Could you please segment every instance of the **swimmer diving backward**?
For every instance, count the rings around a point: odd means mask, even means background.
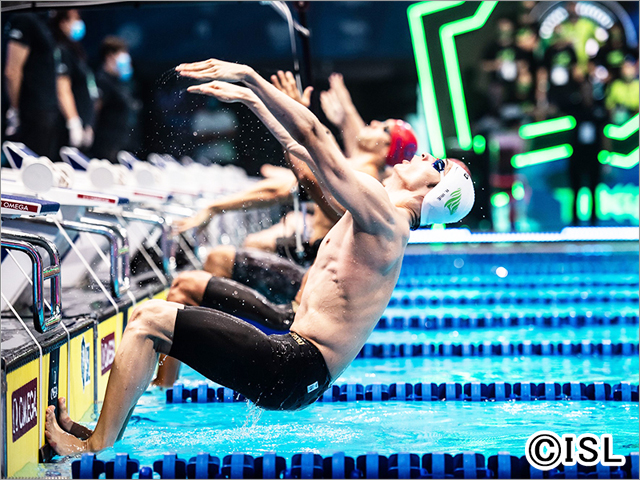
[[[111,372],[101,413],[94,431],[85,441],[65,431],[58,425],[52,405],[46,411],[45,435],[52,448],[60,455],[105,449],[116,441],[137,401],[149,384],[159,353],[168,354],[189,365],[210,379],[237,391],[262,408],[277,410],[296,410],[310,405],[336,380],[357,355],[385,309],[397,280],[411,229],[434,222],[449,223],[460,221],[470,210],[474,201],[473,182],[462,163],[452,159],[441,160],[425,155],[397,164],[384,186],[373,178],[348,167],[341,152],[324,127],[310,111],[278,90],[249,67],[213,60],[178,66],[177,71],[182,75],[211,82],[189,88],[192,92],[215,96],[221,101],[232,102],[246,98],[247,88],[254,92],[293,139],[292,152],[307,163],[321,183],[347,211],[326,236],[319,249],[317,259],[310,271],[300,304],[289,334],[268,336],[237,318],[212,309],[190,307],[159,300],[147,301],[135,309],[123,335]]]
[[[344,213],[344,208],[322,190],[306,163],[285,152],[291,170],[285,170],[289,178],[294,177],[317,205],[311,218],[311,235],[301,257],[288,250],[289,246],[295,247],[295,242],[290,243],[280,224],[247,237],[242,249],[223,244],[210,250],[203,271],[184,271],[175,278],[168,293],[167,300],[187,305],[213,308],[251,321],[275,331],[284,332],[289,330],[300,302],[305,282],[305,268],[314,262],[323,238]],[[380,181],[393,164],[412,158],[417,148],[417,140],[409,125],[400,120],[374,121],[369,125],[365,125],[351,101],[349,93],[337,73],[330,76],[332,100],[323,99],[323,108],[341,129],[346,145],[348,137],[353,140],[348,163],[355,170],[368,174]],[[212,206],[236,207],[256,204],[256,193],[260,192],[260,203],[274,200],[276,196],[259,185],[275,182],[287,182],[287,176],[280,173],[260,182],[245,196],[241,194],[216,201]],[[178,379],[180,363],[171,357],[161,356],[157,373],[152,385],[168,388]],[[293,74],[280,71],[270,78],[275,87],[306,107],[310,104],[308,94],[300,96]],[[261,112],[262,118],[270,118],[272,124],[277,125],[275,120],[257,96],[251,90],[245,90],[247,102],[251,96],[252,110]],[[293,140],[278,122],[278,130],[272,130],[284,148]],[[274,228],[279,238],[273,238],[273,247],[268,249],[264,242]],[[210,210],[205,210],[204,217],[209,218]],[[356,117],[346,122],[345,117]],[[332,115],[340,109],[340,115]]]

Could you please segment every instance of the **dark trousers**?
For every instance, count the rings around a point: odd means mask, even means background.
[[[32,150],[39,155],[47,157],[53,161],[59,160],[59,155],[56,149],[58,130],[57,124],[62,118],[57,111],[20,111],[20,127],[15,140],[23,143]]]

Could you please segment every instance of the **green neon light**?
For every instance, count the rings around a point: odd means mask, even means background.
[[[470,128],[459,63],[454,37],[466,33],[482,28],[497,5],[497,1],[486,1],[481,3],[473,16],[451,22],[442,26],[440,30],[441,44],[449,88],[458,142],[461,149],[468,150],[472,148],[472,141]]]
[[[511,161],[513,168],[521,168],[558,160],[570,157],[573,153],[573,148],[568,144],[563,144],[558,146],[542,149],[516,155],[512,157]]]
[[[438,109],[426,38],[424,30],[423,17],[438,12],[461,5],[463,1],[448,2],[444,1],[428,1],[412,5],[407,10],[408,18],[422,99],[425,112],[431,152],[435,157],[442,157],[446,156],[444,141]]]
[[[512,196],[516,201],[523,200],[525,197],[525,189],[523,183],[519,181],[517,181],[513,183],[512,188]]]
[[[622,125],[618,126],[611,124],[605,126],[604,131],[605,136],[614,140],[625,140],[630,137],[633,133],[638,132],[640,124],[640,114],[637,114]]]
[[[637,147],[626,155],[621,154],[614,152],[609,152],[605,150],[598,153],[598,160],[603,164],[607,164],[617,168],[630,169],[639,164],[639,148]]]
[[[482,155],[485,152],[486,148],[486,139],[481,135],[477,135],[473,137],[473,147],[474,153],[478,155]]]
[[[490,160],[494,163],[499,161],[500,149],[500,145],[498,140],[494,138],[489,141],[489,144]]]
[[[445,230],[446,228],[446,224],[432,224],[431,229],[434,230]]]
[[[573,203],[574,197],[573,190],[569,188],[558,188],[553,191],[553,198],[559,202],[560,206],[560,216],[562,224],[570,224],[573,219]]]
[[[598,200],[597,215],[599,219],[604,220],[612,219],[619,222],[626,220],[631,220],[637,224],[639,219],[639,192],[638,185],[628,184],[618,184],[610,188],[604,184],[599,184],[596,188],[596,196]]]
[[[504,192],[500,192],[492,195],[491,200],[492,205],[496,208],[501,208],[506,206],[509,204],[510,200],[508,193]]]
[[[600,221],[613,220],[618,222],[629,221],[637,225],[639,219],[639,190],[637,185],[629,184],[618,184],[610,188],[604,184],[598,184],[595,194],[597,199],[595,214]],[[571,188],[556,188],[553,193],[553,197],[560,203],[560,211],[561,221],[565,224],[569,224],[573,219],[574,194]],[[590,199],[591,192],[584,187],[578,193],[579,206],[578,211],[579,220],[587,221],[593,213],[589,202],[589,211],[581,211],[580,205]]]
[[[577,216],[579,220],[583,221],[587,221],[591,218],[592,214],[592,194],[589,188],[583,187],[578,191],[577,200]]]
[[[576,119],[572,116],[567,116],[524,125],[520,127],[519,132],[520,137],[524,139],[530,139],[545,135],[549,135],[564,131],[572,130],[576,125]]]

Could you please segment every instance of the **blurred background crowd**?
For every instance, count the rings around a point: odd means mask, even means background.
[[[319,94],[328,88],[328,76],[340,71],[364,120],[399,118],[410,121],[420,140],[419,151],[431,151],[407,11],[412,2],[288,2],[298,23],[311,31],[309,38],[299,35],[293,54],[287,22],[264,2],[77,2],[78,8],[28,9],[30,2],[3,2],[2,140],[21,141],[37,153],[58,161],[61,145],[75,146],[91,157],[116,161],[117,152],[125,148],[144,160],[152,151],[205,163],[237,164],[255,176],[263,163],[282,164],[282,151],[267,131],[243,105],[221,105],[214,99],[186,94],[186,83],[171,70],[179,63],[213,57],[250,64],[266,77],[281,69],[300,72],[302,87],[314,86],[310,109],[326,121],[319,107]],[[441,113],[447,155],[465,159],[477,180],[478,203],[465,224],[475,230],[526,231],[557,229],[567,225],[638,225],[638,131],[627,137],[607,134],[611,126],[629,129],[638,123],[638,2],[523,2],[499,2],[483,28],[459,37],[457,52],[474,148],[461,148],[451,130],[452,114]],[[525,135],[522,127],[568,116],[569,127],[550,135]],[[446,82],[434,75],[437,91]],[[559,145],[566,146],[563,154],[552,156]],[[521,156],[529,152],[543,152],[538,156]],[[443,65],[432,58],[432,69]]]

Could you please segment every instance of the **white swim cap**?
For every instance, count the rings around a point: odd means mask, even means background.
[[[453,163],[452,167],[447,174],[441,177],[441,181],[424,197],[421,209],[420,226],[426,226],[432,224],[441,223],[445,224],[457,222],[461,220],[469,213],[473,206],[475,199],[475,195],[472,181],[469,174],[458,164]]]

